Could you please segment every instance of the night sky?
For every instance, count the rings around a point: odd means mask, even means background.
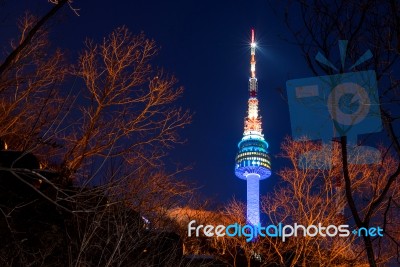
[[[185,92],[178,104],[194,112],[193,123],[181,131],[181,136],[187,140],[186,144],[177,146],[171,153],[167,161],[169,168],[173,169],[174,163],[193,166],[192,170],[184,174],[183,178],[198,185],[202,194],[220,204],[225,203],[233,197],[245,201],[246,195],[246,183],[234,176],[234,161],[238,143],[242,137],[244,119],[247,108],[250,52],[249,41],[251,27],[255,28],[258,47],[256,53],[260,108],[265,138],[269,142],[272,161],[273,175],[260,183],[260,194],[267,194],[280,179],[274,172],[283,166],[282,160],[275,156],[280,153],[280,144],[285,136],[290,134],[288,106],[280,90],[285,91],[286,80],[311,76],[298,48],[283,39],[292,37],[283,23],[283,6],[270,4],[266,1],[149,1],[76,1],[73,6],[80,9],[78,17],[65,7],[54,22],[52,37],[54,45],[67,49],[70,60],[74,60],[82,49],[85,38],[91,38],[99,42],[114,29],[119,26],[125,25],[134,33],[144,32],[148,37],[154,39],[161,48],[160,53],[153,62],[178,78],[180,85],[184,86]],[[30,6],[33,13],[41,15],[52,6],[45,1],[25,1],[18,8]],[[2,8],[8,8],[9,18],[18,13],[12,1],[6,1]]]

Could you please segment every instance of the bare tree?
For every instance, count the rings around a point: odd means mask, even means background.
[[[298,142],[288,139],[282,145],[282,157],[289,161],[290,165],[278,173],[282,180],[282,184],[270,195],[262,199],[262,209],[268,216],[272,223],[276,225],[280,223],[288,225],[300,224],[305,226],[322,224],[322,226],[347,224],[352,226],[352,217],[348,210],[347,200],[342,195],[344,184],[336,183],[342,176],[342,161],[339,144],[335,144],[332,151],[327,151],[332,162],[332,169],[321,169],[309,168],[303,165],[315,166],[315,162],[320,161],[321,153],[308,153],[312,151],[321,151],[321,145],[305,140]],[[355,266],[359,264],[367,264],[366,258],[367,254],[366,248],[362,244],[363,237],[358,237],[352,234],[347,238],[339,237],[320,236],[310,237],[303,236],[301,229],[299,236],[290,238],[284,243],[279,240],[267,240],[277,256],[279,254],[279,264],[283,266],[289,266],[318,264],[320,266]],[[348,164],[349,175],[352,177],[350,189],[356,202],[357,209],[361,216],[365,216],[374,202],[376,195],[384,189],[393,172],[397,168],[398,162],[388,154],[381,163],[373,164]],[[371,217],[371,225],[380,225],[384,221],[390,221],[391,226],[386,228],[384,236],[371,238],[376,255],[376,263],[382,264],[396,258],[397,244],[394,237],[398,235],[396,220],[398,221],[398,213],[394,212],[390,214],[386,211],[388,207],[385,201],[377,207]],[[394,183],[389,192],[393,199],[399,199],[399,183]],[[363,162],[363,158],[372,156],[364,153],[354,155],[358,162]],[[304,162],[304,154],[311,156]]]
[[[252,266],[256,265],[263,266],[271,266],[273,262],[275,262],[275,255],[268,250],[269,237],[261,237],[259,236],[251,240],[248,239],[244,236],[225,237],[223,240],[225,242],[221,244],[225,246],[226,253],[230,262],[233,262],[233,266]],[[239,201],[233,198],[226,207],[224,213],[229,219],[228,223],[233,224],[237,223],[243,226],[246,225],[246,208],[245,203]]]
[[[164,74],[162,70],[156,72],[149,62],[157,52],[155,42],[145,38],[144,34],[132,35],[124,26],[116,30],[103,40],[103,44],[97,45],[90,41],[86,41],[86,48],[80,58],[76,73],[84,82],[81,94],[87,103],[78,105],[76,109],[80,119],[70,124],[68,133],[60,136],[64,141],[67,150],[63,157],[63,161],[68,169],[74,172],[85,163],[90,163],[90,159],[121,157],[128,163],[137,164],[139,159],[153,165],[157,165],[161,157],[165,155],[164,150],[179,142],[176,130],[186,125],[190,120],[190,113],[170,105],[183,93],[182,87],[174,88],[177,79]]]
[[[44,24],[65,4],[72,1],[52,1],[56,6],[41,20],[27,14],[19,23],[20,36],[13,42],[0,70],[0,138],[11,151],[1,151],[11,160],[10,164],[3,162],[0,171],[1,175],[7,178],[1,188],[4,198],[0,204],[0,208],[3,216],[0,221],[1,232],[9,243],[0,249],[0,261],[2,265],[16,265],[33,266],[47,264],[60,264],[72,266],[125,266],[135,260],[140,266],[180,264],[180,238],[168,232],[176,229],[172,222],[168,220],[166,211],[181,203],[182,199],[191,195],[192,190],[177,177],[185,169],[170,173],[163,167],[163,158],[174,145],[182,142],[177,132],[191,121],[191,115],[174,104],[183,91],[182,87],[176,87],[177,79],[150,64],[158,50],[155,42],[146,38],[144,34],[134,35],[125,27],[118,28],[99,44],[88,40],[77,64],[68,64],[62,52],[51,45]],[[39,234],[50,228],[45,234],[39,235],[27,230],[29,226],[20,218],[25,218]],[[34,216],[39,216],[40,220],[33,220]]]
[[[1,98],[0,103],[1,121],[0,138],[8,144],[10,148],[24,150],[31,149],[35,149],[37,145],[41,143],[46,129],[56,122],[58,113],[62,105],[62,101],[59,91],[59,87],[66,74],[66,70],[62,52],[58,49],[51,51],[46,31],[38,30],[37,34],[31,40],[29,46],[24,46],[20,53],[16,54],[0,76],[0,88]],[[17,49],[26,38],[26,34],[30,31],[37,19],[31,15],[25,15],[18,24],[21,33],[18,39],[11,43],[11,49]]]
[[[315,75],[332,74],[332,69],[321,64],[313,58],[319,51],[331,59],[330,55],[334,55],[338,40],[348,40],[347,60],[354,62],[368,49],[372,51],[373,59],[356,68],[356,72],[361,68],[368,68],[376,71],[379,84],[380,98],[380,108],[385,130],[389,138],[387,147],[400,158],[400,146],[397,132],[399,115],[397,106],[398,100],[398,92],[400,81],[398,73],[393,70],[398,69],[400,52],[399,17],[400,5],[395,1],[368,0],[368,1],[289,1],[285,13],[285,21],[294,36],[294,44],[300,48],[310,69]],[[379,191],[375,191],[365,213],[363,208],[358,207],[356,203],[355,192],[352,191],[354,178],[349,169],[347,145],[347,137],[341,137],[341,147],[343,173],[341,177],[345,188],[347,202],[357,227],[369,227],[371,223],[375,221],[375,216],[383,205],[388,205],[388,209],[392,208],[393,202],[389,201],[393,197],[391,188],[395,185],[400,173],[400,165],[393,169],[391,174]],[[370,237],[366,236],[363,239],[370,266],[376,266],[377,257]],[[300,19],[295,19],[294,11],[300,11]],[[339,74],[348,71],[340,67]],[[340,66],[339,59],[331,61],[339,63],[335,66]],[[396,245],[398,241],[392,240]]]

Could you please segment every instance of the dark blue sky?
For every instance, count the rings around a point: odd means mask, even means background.
[[[274,156],[278,154],[281,141],[290,131],[289,117],[287,104],[277,88],[284,88],[287,78],[303,77],[308,72],[298,48],[285,42],[280,36],[291,37],[283,22],[283,9],[276,6],[272,8],[266,1],[112,1],[76,1],[75,5],[81,9],[79,18],[70,14],[57,26],[58,32],[57,36],[69,49],[80,48],[85,37],[93,38],[98,41],[118,26],[125,25],[134,33],[144,31],[147,36],[154,39],[161,46],[161,50],[154,63],[178,77],[180,85],[184,86],[185,92],[180,104],[194,112],[193,123],[180,133],[188,142],[172,151],[169,161],[193,165],[193,169],[184,175],[185,179],[189,179],[200,187],[202,193],[220,203],[228,202],[234,194],[238,199],[245,200],[246,190],[246,183],[234,176],[234,160],[238,145],[243,133],[243,124],[247,108],[250,51],[249,44],[250,29],[254,26],[260,49],[256,52],[257,62],[257,74],[259,81],[259,99],[265,137],[269,143],[274,173],[283,165]],[[273,174],[268,180],[261,182],[260,190],[262,194],[266,194],[280,178]]]
[[[265,138],[270,144],[273,173],[282,167],[282,162],[274,157],[279,153],[280,144],[285,136],[290,134],[288,107],[278,88],[284,89],[287,79],[305,77],[310,75],[298,48],[285,42],[281,36],[292,37],[283,23],[283,6],[272,6],[266,1],[144,1],[80,1],[76,0],[74,4],[79,10],[80,16],[76,16],[65,7],[61,17],[57,18],[53,31],[55,44],[68,49],[71,58],[75,58],[81,49],[86,37],[99,41],[118,26],[125,25],[134,33],[144,32],[149,38],[153,38],[162,48],[154,63],[177,77],[180,85],[184,86],[185,92],[179,103],[194,112],[193,123],[180,133],[188,142],[173,150],[168,161],[194,165],[192,170],[183,176],[197,184],[204,195],[220,203],[228,202],[234,194],[238,199],[245,200],[246,183],[234,176],[234,160],[238,145],[243,133],[243,124],[247,106],[250,51],[249,47],[250,29],[254,27],[259,48],[256,52],[260,107]],[[274,173],[268,180],[261,182],[260,190],[262,194],[267,194],[279,179]],[[33,4],[33,12],[41,14],[50,7],[46,0],[39,4]]]

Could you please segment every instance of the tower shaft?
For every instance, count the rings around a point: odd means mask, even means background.
[[[260,210],[259,203],[259,185],[260,175],[259,175],[255,173],[252,173],[247,176],[247,222],[253,225],[258,225],[260,221],[260,217],[259,210]]]

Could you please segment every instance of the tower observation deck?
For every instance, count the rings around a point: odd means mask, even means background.
[[[256,45],[254,37],[254,29],[251,30],[251,50],[250,69],[249,88],[248,111],[244,123],[244,133],[242,138],[238,145],[239,150],[236,157],[235,174],[238,178],[243,179],[247,181],[247,223],[254,225],[260,224],[259,191],[259,181],[270,177],[271,173],[271,169],[270,158],[268,154],[268,145],[262,133],[262,127],[261,118],[258,113],[259,112],[257,95],[258,85],[255,66],[256,64],[255,55]]]

